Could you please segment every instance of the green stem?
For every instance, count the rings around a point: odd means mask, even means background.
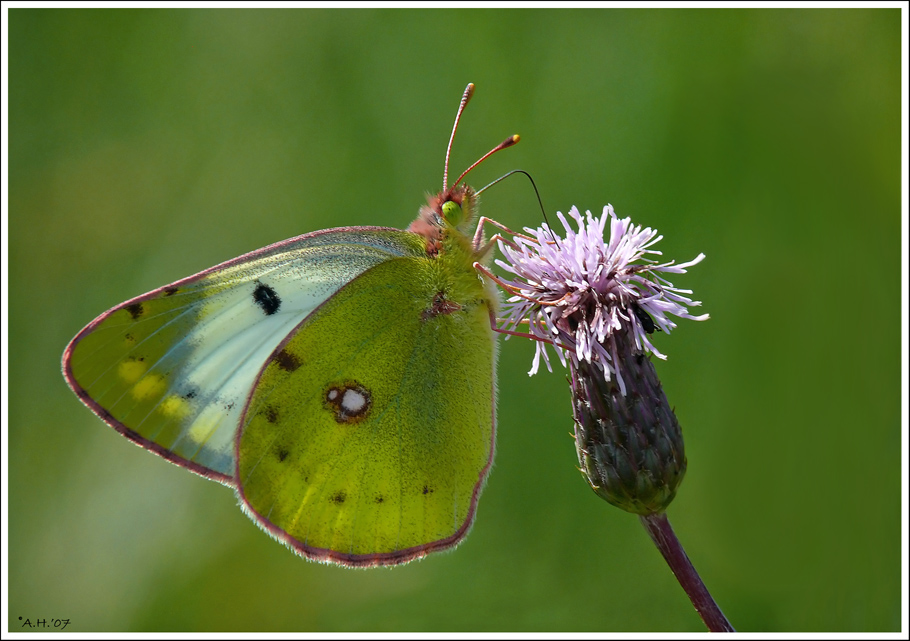
[[[686,592],[695,608],[710,632],[736,632],[712,597],[683,549],[664,512],[647,515],[640,515],[641,521],[681,585]]]

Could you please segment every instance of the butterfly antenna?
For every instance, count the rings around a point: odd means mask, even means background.
[[[477,191],[476,194],[479,195],[485,190],[490,187],[515,174],[519,173],[525,175],[529,180],[535,192],[543,218],[547,225],[547,227],[554,242],[558,244],[558,240],[553,232],[546,214],[539,191],[531,175],[523,170],[517,169],[511,171],[496,179]]]
[[[462,113],[473,95],[475,86],[473,83],[469,83],[466,87],[458,109],[446,153],[445,160],[443,183],[443,192],[447,191],[447,183],[449,160],[451,150]]]
[[[508,138],[488,152],[482,157],[474,163],[460,175],[458,179],[453,183],[453,187],[457,185],[468,173],[480,164],[486,159],[495,153],[503,149],[510,147],[519,142],[520,136],[516,134]]]
[[[546,212],[544,206],[543,206],[541,197],[534,181],[530,174],[523,170],[517,169],[511,171],[496,179],[476,192],[478,196],[485,190],[490,187],[515,174],[519,173],[525,175],[529,180],[535,192],[544,220],[548,222],[546,216]]]

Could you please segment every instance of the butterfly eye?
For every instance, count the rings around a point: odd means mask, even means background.
[[[455,201],[447,201],[442,206],[442,211],[444,219],[451,225],[457,227],[462,222],[463,216],[463,210]]]

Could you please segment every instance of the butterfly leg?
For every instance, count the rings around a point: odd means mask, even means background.
[[[554,341],[530,334],[503,329],[497,325],[505,320],[497,318],[491,308],[490,313],[490,322],[492,330],[498,333],[527,338],[540,342],[548,343],[552,345],[557,345]],[[524,297],[511,286],[506,283],[480,263],[475,262],[473,266],[478,271],[492,280],[505,290],[513,294]],[[521,323],[526,323],[530,322],[525,319]]]
[[[489,241],[483,244],[483,227],[485,223],[489,223],[500,230],[513,237],[525,238],[529,240],[535,240],[523,234],[515,232],[493,219],[483,216],[478,219],[477,227],[473,238],[472,245],[475,251],[481,255],[485,255],[489,248],[495,241],[500,240],[514,247],[514,243],[510,240],[499,234],[494,235]]]

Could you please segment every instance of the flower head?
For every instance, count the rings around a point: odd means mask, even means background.
[[[537,371],[541,355],[550,369],[545,344],[552,344],[564,366],[568,360],[577,453],[581,471],[594,491],[610,503],[635,514],[650,515],[663,512],[675,496],[687,468],[681,429],[647,353],[664,358],[651,343],[649,335],[658,330],[669,333],[676,325],[667,315],[696,320],[707,320],[708,315],[692,316],[687,308],[701,304],[685,296],[692,292],[676,288],[661,275],[681,272],[704,259],[703,253],[687,263],[659,262],[648,257],[661,254],[652,248],[661,238],[654,230],[632,225],[629,218],[619,220],[609,204],[599,219],[588,213],[585,220],[574,206],[569,212],[578,225],[578,232],[558,213],[566,232],[563,239],[546,225],[498,244],[508,262],[496,261],[515,276],[513,280],[496,280],[513,296],[506,302],[503,331],[507,332],[528,321],[531,335],[538,345],[530,375]],[[610,224],[609,241],[603,237],[608,220]]]
[[[569,213],[579,226],[576,232],[561,213],[556,213],[565,228],[565,238],[561,237],[546,224],[536,229],[525,228],[528,235],[516,235],[512,241],[499,241],[499,248],[509,262],[497,260],[498,264],[517,278],[501,282],[513,295],[504,306],[505,329],[513,329],[527,319],[531,335],[539,340],[530,375],[537,372],[541,355],[551,370],[545,344],[552,343],[562,364],[566,364],[565,351],[574,363],[585,362],[595,365],[608,381],[616,373],[621,392],[625,395],[625,384],[616,366],[619,355],[616,340],[617,332],[629,332],[637,352],[649,352],[662,359],[667,358],[651,344],[649,335],[655,331],[669,332],[677,326],[667,315],[704,321],[709,315],[692,316],[687,308],[701,304],[685,296],[693,292],[675,287],[660,274],[685,273],[687,268],[702,261],[704,253],[687,263],[658,262],[648,257],[662,254],[652,248],[662,237],[654,230],[631,224],[631,218],[618,219],[610,204],[597,219],[588,211],[585,221],[574,206]],[[604,233],[608,220],[610,224],[609,240],[605,240]]]

